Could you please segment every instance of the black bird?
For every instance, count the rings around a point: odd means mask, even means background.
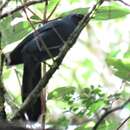
[[[61,48],[67,40],[70,35],[74,30],[77,26],[79,22],[83,17],[83,15],[79,14],[71,14],[69,15],[64,17],[64,18],[51,21],[45,24],[34,32],[30,34],[13,50],[8,56],[6,61],[8,65],[13,65],[22,64],[23,62],[24,66],[23,78],[22,87],[22,100],[24,101],[29,94],[33,89],[39,81],[41,77],[41,66],[40,62],[44,61],[47,59],[57,56]],[[41,104],[40,97],[33,106],[30,106],[30,107],[26,112],[30,120],[35,121],[36,121],[41,111]],[[50,53],[45,49],[45,45],[47,47]],[[50,54],[51,52],[51,56]]]

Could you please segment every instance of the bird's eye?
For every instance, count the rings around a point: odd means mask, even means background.
[[[77,17],[82,19],[83,17],[83,15],[79,14],[77,14]]]

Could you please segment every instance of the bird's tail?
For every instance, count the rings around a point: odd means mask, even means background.
[[[39,63],[35,69],[36,70],[31,70],[34,68],[30,68],[30,70],[28,70],[28,67],[27,70],[25,65],[23,79],[22,92],[22,96],[23,102],[26,98],[35,87],[38,83],[41,78],[41,64]],[[41,113],[41,102],[40,95],[37,100],[33,102],[35,103],[27,109],[26,113],[30,121],[37,121],[37,120]],[[33,72],[33,73],[30,72],[29,74],[29,71],[34,71]]]

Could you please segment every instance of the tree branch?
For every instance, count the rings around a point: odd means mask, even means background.
[[[92,130],[97,130],[98,127],[105,118],[110,114],[114,112],[122,109],[129,103],[130,103],[130,98],[120,106],[114,108],[105,112],[100,118],[95,125]]]
[[[25,8],[23,7],[27,7],[35,4],[44,2],[46,0],[36,0],[32,1],[25,3],[22,5],[17,7],[9,12],[4,13],[0,15],[0,19],[1,19],[8,16],[13,14],[14,13],[23,9]]]
[[[5,2],[0,8],[0,15],[1,13],[1,12],[3,9],[4,8],[7,6],[10,1],[11,0],[9,0],[5,1]]]
[[[116,130],[119,130],[130,118],[130,116],[128,116],[120,125]]]
[[[129,4],[122,0],[115,0],[118,1],[125,5],[125,6],[129,6],[130,8],[130,4]]]

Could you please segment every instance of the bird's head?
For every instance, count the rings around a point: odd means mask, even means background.
[[[82,19],[84,16],[85,15],[79,14],[72,14],[71,17],[72,21],[77,25]]]

